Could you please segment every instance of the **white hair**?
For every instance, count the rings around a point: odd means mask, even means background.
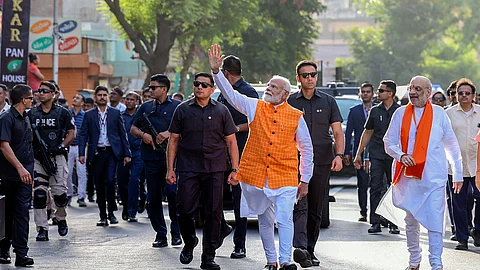
[[[274,75],[271,79],[271,80],[278,79],[283,81],[284,83],[284,90],[288,92],[289,93],[291,92],[291,88],[290,81],[286,78],[282,76],[276,75]]]

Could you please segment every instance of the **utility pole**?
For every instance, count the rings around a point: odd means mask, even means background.
[[[59,70],[58,63],[58,45],[59,41],[58,26],[58,0],[54,0],[53,3],[54,7],[53,12],[54,10],[53,19],[53,33],[52,38],[53,36],[53,40],[52,61],[53,59],[52,66],[53,70],[52,71],[53,78],[52,78],[57,84],[58,82],[58,68]]]

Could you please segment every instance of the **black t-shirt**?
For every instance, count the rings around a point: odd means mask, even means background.
[[[32,145],[33,136],[29,120],[25,112],[23,116],[12,106],[11,109],[0,116],[0,141],[5,141],[9,143],[16,157],[28,172],[33,175],[34,165],[34,161]],[[21,181],[17,171],[10,162],[6,159],[0,150],[0,179],[4,180]]]
[[[211,99],[207,106],[202,107],[197,104],[194,97],[179,105],[175,111],[169,130],[171,133],[180,134],[177,151],[176,171],[208,173],[225,171],[229,169],[228,161],[227,148],[225,137],[235,133],[237,130],[230,113],[225,105]]]
[[[323,92],[316,90],[311,99],[304,98],[302,91],[297,92],[290,95],[288,102],[291,106],[303,111],[305,120],[311,137],[314,151],[314,161],[315,165],[323,165],[330,164],[334,157],[332,147],[332,138],[329,131],[331,123],[342,122],[343,120],[335,99],[331,96]]]
[[[42,105],[32,108],[28,113],[31,122],[37,126],[40,136],[49,148],[57,148],[62,142],[64,138],[67,131],[75,129],[75,123],[70,111],[63,107],[58,105],[53,105],[49,112],[44,112],[42,109]],[[36,138],[34,136],[34,144],[33,142],[34,149],[39,149],[40,145]]]
[[[369,130],[373,129],[373,133],[369,143],[369,157],[371,158],[383,160],[386,159],[390,159],[392,158],[385,153],[383,138],[388,128],[393,114],[393,113],[401,106],[394,102],[391,107],[387,111],[382,102],[379,104],[373,107],[370,112],[365,124],[365,129]]]

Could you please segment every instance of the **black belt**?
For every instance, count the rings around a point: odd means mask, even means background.
[[[70,146],[78,146],[78,143],[71,143]]]
[[[97,151],[104,151],[108,150],[112,148],[111,146],[105,146],[101,147],[97,146]]]

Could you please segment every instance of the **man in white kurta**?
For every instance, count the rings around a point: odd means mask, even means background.
[[[239,178],[242,190],[241,211],[241,217],[247,217],[258,216],[260,234],[267,260],[264,270],[277,270],[277,256],[274,235],[274,225],[276,220],[279,237],[279,261],[281,270],[292,270],[297,269],[296,264],[290,263],[291,259],[294,232],[293,215],[293,210],[296,199],[300,199],[308,193],[308,184],[313,173],[313,148],[308,128],[304,119],[299,111],[299,117],[295,124],[294,135],[289,143],[293,143],[294,152],[292,157],[285,153],[276,155],[278,149],[283,149],[275,143],[270,142],[268,146],[271,150],[273,159],[278,159],[274,162],[260,165],[267,165],[264,171],[277,172],[283,174],[279,182],[293,180],[294,186],[282,184],[277,188],[272,186],[277,183],[273,173],[269,174],[272,179],[260,179],[266,183],[259,187],[255,185],[246,183],[246,179]],[[258,129],[252,124],[254,120],[258,122],[265,118],[271,118],[271,122],[281,125],[278,130],[267,130],[279,136],[283,132],[290,129],[290,125],[276,120],[272,117],[288,106],[286,100],[290,92],[290,84],[288,79],[275,75],[269,82],[262,101],[254,98],[249,98],[233,90],[231,85],[219,69],[222,63],[223,55],[221,57],[220,46],[214,44],[209,51],[209,60],[215,82],[228,102],[247,117],[250,128],[250,133],[245,150],[240,163],[239,176],[243,169],[252,166],[247,158],[250,144],[255,145],[255,141],[260,141]],[[300,151],[300,169],[296,169],[298,163],[294,161],[294,168],[287,168],[276,166],[280,163],[278,160],[291,160],[296,158]],[[273,106],[270,115],[261,113],[264,105]],[[295,169],[292,179],[285,179],[291,174],[290,169]],[[301,181],[297,187],[298,179],[298,171],[301,176]],[[267,129],[266,125],[260,129]]]
[[[422,76],[416,76],[410,81],[409,90],[410,104],[397,109],[393,116],[388,130],[384,138],[386,152],[395,159],[392,171],[395,172],[398,165],[402,166],[402,170],[399,176],[399,180],[392,188],[393,205],[406,211],[405,221],[406,225],[407,247],[410,254],[410,266],[406,269],[418,269],[421,259],[421,249],[419,245],[420,224],[428,230],[429,244],[429,259],[432,270],[443,269],[441,257],[443,249],[444,216],[446,195],[445,190],[447,175],[447,159],[451,166],[453,171],[454,192],[458,194],[463,182],[461,156],[459,146],[449,120],[443,108],[431,104],[428,100],[432,87],[429,79]],[[416,137],[420,130],[429,128],[429,124],[421,120],[427,106],[431,106],[433,114],[430,133],[423,171],[419,178],[405,176],[405,168],[417,166],[416,160],[412,157],[417,145],[416,141],[421,139]],[[407,152],[403,151],[401,140],[402,123],[408,105],[413,106],[414,112],[411,118],[408,137]],[[419,151],[424,153],[425,149]]]

